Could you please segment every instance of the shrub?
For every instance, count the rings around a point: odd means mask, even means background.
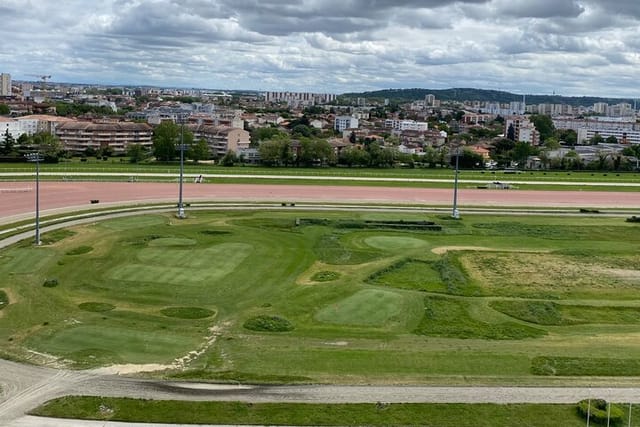
[[[260,315],[248,319],[243,325],[244,328],[255,331],[274,332],[285,332],[293,330],[294,328],[293,324],[287,319],[277,316]]]
[[[185,319],[199,319],[206,318],[212,316],[216,312],[204,308],[196,307],[169,307],[161,310],[162,314],[168,317],[178,318]]]
[[[49,278],[51,279],[46,279],[43,284],[44,287],[52,288],[58,286],[59,284],[58,279],[54,278]]]
[[[9,303],[9,299],[7,295],[4,291],[0,290],[0,310],[1,310],[6,307]]]
[[[634,215],[626,219],[626,222],[636,223],[640,223],[640,217]]]
[[[315,273],[311,278],[311,280],[318,282],[326,282],[335,280],[339,278],[340,274],[336,272],[332,271],[322,271]]]
[[[610,407],[608,411],[606,399],[586,399],[579,402],[577,406],[578,413],[585,418],[589,416],[590,421],[597,424],[608,425],[620,425],[624,416],[624,411],[618,406],[614,404],[610,404]]]

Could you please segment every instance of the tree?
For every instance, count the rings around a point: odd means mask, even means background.
[[[0,104],[0,115],[9,115],[11,110],[10,109],[6,104]]]
[[[311,166],[316,162],[320,162],[321,164],[325,164],[333,158],[333,149],[327,141],[319,139],[306,139],[301,141],[301,151],[298,160],[301,163],[306,166]]]
[[[280,139],[272,139],[261,143],[258,149],[260,156],[261,163],[262,163],[268,166],[276,166],[280,165],[281,161],[281,155],[284,150],[283,145],[288,143],[287,141]]]
[[[15,139],[8,129],[7,128],[3,136],[3,140],[2,147],[0,151],[2,154],[7,155],[11,154],[14,148],[15,143]]]
[[[147,152],[145,148],[140,144],[132,144],[127,147],[127,155],[131,163],[138,163],[144,160],[147,156]]]
[[[187,153],[187,157],[197,163],[198,161],[208,159],[210,155],[210,151],[209,147],[207,143],[204,139],[200,139],[197,143],[191,145]]]
[[[153,138],[154,156],[161,161],[170,161],[176,158],[178,145],[182,141],[186,146],[190,146],[193,141],[193,135],[188,129],[169,121],[164,121],[154,129]]]
[[[32,140],[33,143],[39,152],[44,155],[44,161],[48,163],[57,163],[62,153],[62,145],[59,139],[50,133],[48,132],[40,132],[33,135]]]
[[[221,166],[229,167],[233,166],[238,162],[238,158],[233,150],[229,150],[223,157],[220,162]]]
[[[611,135],[612,136],[607,137],[605,141],[608,144],[617,144],[618,142],[617,138],[615,136]]]
[[[550,116],[538,114],[530,115],[530,120],[534,125],[540,136],[540,140],[543,142],[554,134],[555,128],[552,120]]]
[[[595,135],[591,138],[589,140],[589,144],[592,145],[597,145],[604,142],[605,141],[603,137],[599,133],[595,133]]]
[[[515,141],[515,129],[513,125],[514,124],[510,124],[508,128],[506,138],[511,141]]]

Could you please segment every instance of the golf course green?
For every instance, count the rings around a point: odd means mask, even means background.
[[[182,221],[169,214],[151,214],[109,219],[44,234],[42,247],[25,241],[0,251],[0,339],[3,357],[78,369],[127,364],[159,366],[164,377],[283,383],[292,382],[406,384],[579,384],[605,377],[640,377],[640,226],[617,217],[469,216],[459,220],[416,213],[248,211],[193,211]]]

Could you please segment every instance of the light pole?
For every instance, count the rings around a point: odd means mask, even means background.
[[[36,166],[36,184],[35,219],[35,245],[41,245],[40,234],[39,208],[39,163],[44,159],[39,152],[26,154],[26,157],[29,162],[35,162]]]
[[[454,192],[453,199],[452,218],[455,219],[460,219],[459,211],[457,207],[458,185],[459,161],[459,146],[456,146],[455,170],[454,183]]]
[[[185,148],[184,139],[184,123],[181,123],[180,143],[178,147],[180,154],[180,165],[179,188],[179,196],[177,217],[181,219],[185,219],[185,215],[183,201],[183,185],[184,163],[184,152]]]

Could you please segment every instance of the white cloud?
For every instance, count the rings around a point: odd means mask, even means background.
[[[56,81],[162,85],[217,88],[282,89],[341,92],[392,87],[476,87],[534,93],[557,93],[580,95],[640,96],[634,77],[640,63],[637,29],[640,23],[640,4],[635,0],[538,0],[303,0],[296,2],[284,0],[106,0],[99,2],[38,0],[25,7],[23,0],[3,0],[0,10],[3,21],[0,31],[3,47],[0,56],[1,71],[11,73],[15,79],[27,79],[32,74],[51,74]]]

